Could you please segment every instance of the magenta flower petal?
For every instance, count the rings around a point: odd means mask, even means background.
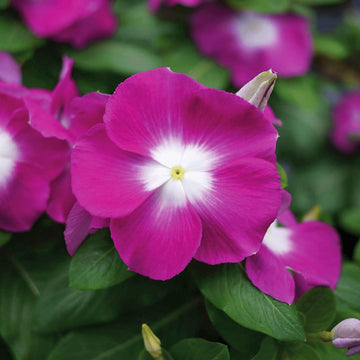
[[[71,183],[70,168],[66,167],[62,173],[54,180],[51,182],[50,189],[50,195],[46,211],[49,216],[54,220],[61,223],[65,223],[66,220],[71,209],[76,201],[75,197],[72,193],[71,187]]]
[[[111,36],[115,33],[117,26],[117,19],[111,8],[109,1],[103,1],[103,5],[96,11],[87,17],[79,20],[63,30],[54,35],[54,40],[62,42],[67,42],[71,43],[73,47],[80,49],[86,46],[93,41]]]
[[[334,128],[331,137],[333,144],[341,151],[345,153],[351,153],[355,151],[359,148],[359,144],[357,142],[360,136],[360,89],[351,93],[345,95],[340,99],[333,112]]]
[[[291,227],[290,242],[291,240],[291,251],[287,252],[282,255],[283,261],[292,269],[302,274],[307,281],[314,285],[319,285],[328,286],[334,289],[340,275],[341,263],[341,253],[339,236],[333,227],[325,223],[317,221],[308,221]]]
[[[182,112],[185,105],[194,92],[205,87],[183,74],[174,73],[169,69],[161,68],[133,75],[118,86],[114,94],[108,101],[104,117],[104,121],[108,135],[115,144],[124,150],[151,157],[150,151],[160,145],[164,137],[177,137],[182,134],[183,130]],[[166,102],[159,101],[159,97],[166,95]],[[169,122],[169,112],[172,116]]]
[[[52,180],[62,172],[65,166],[65,161],[68,157],[69,149],[67,143],[56,139],[44,138],[37,132],[30,128],[30,126],[25,126],[23,130],[14,136],[14,140],[17,144],[18,148],[21,153],[19,160],[37,167],[43,169],[42,172],[49,180]]]
[[[280,259],[273,254],[266,246],[262,246],[258,253],[254,256],[248,257],[246,261],[246,271],[253,284],[267,294],[268,294],[280,301],[290,304],[294,301],[295,287],[294,281],[289,271],[283,265]]]
[[[110,227],[112,238],[122,260],[128,265],[130,270],[157,280],[166,280],[176,275],[185,269],[186,265],[190,262],[200,244],[201,234],[201,221],[195,210],[189,202],[179,207],[171,200],[171,187],[179,185],[174,181],[162,186],[130,215],[124,218],[112,219],[110,223]],[[164,198],[169,198],[165,203]]]
[[[76,47],[82,47],[94,40],[113,34],[116,29],[117,21],[115,15],[112,13],[109,0],[45,0],[41,1],[33,0],[12,0],[13,6],[17,8],[20,13],[31,30],[39,37],[51,37],[59,41],[69,41]]]
[[[265,246],[278,260],[278,265],[284,269],[289,268],[295,272],[295,278],[291,281],[296,282],[296,293],[297,297],[307,290],[314,286],[328,286],[334,289],[340,275],[341,263],[341,254],[339,237],[335,230],[330,225],[316,221],[310,221],[281,228],[277,226],[277,222],[274,222],[266,233],[263,244],[259,252],[252,257],[253,261],[257,261],[256,257],[261,256],[261,252]],[[279,281],[265,284],[259,281],[258,276],[253,279],[254,272],[248,273],[250,279],[259,289],[268,294],[281,301],[291,302],[286,301],[283,294],[279,294],[278,288],[282,285]],[[266,266],[259,261],[257,272],[262,273],[264,277],[268,277]],[[288,293],[286,298],[294,300],[295,296],[295,287],[293,287],[292,294]],[[263,258],[265,262],[267,258]]]
[[[276,192],[279,188],[279,177],[276,172],[275,166],[270,163],[260,159],[246,159],[235,161],[227,168],[214,170],[212,189],[204,193],[203,200],[192,199],[191,194],[198,189],[187,188],[187,182],[184,180],[184,189],[200,216],[203,226],[203,235],[201,244],[195,256],[197,260],[211,264],[215,264],[227,262],[237,262],[258,251],[266,231],[271,223],[271,214],[275,214],[280,205],[280,192]]]
[[[236,11],[214,2],[206,4],[195,11],[191,21],[191,31],[195,42],[203,54],[215,58],[218,62],[232,71],[234,85],[241,86],[262,71],[272,68],[280,76],[293,76],[305,74],[309,69],[312,57],[312,39],[307,19],[301,16],[289,14],[273,15],[265,15],[243,11]]]
[[[70,256],[73,256],[78,248],[89,234],[89,230],[90,226],[93,216],[90,214],[76,202],[73,206],[69,213],[66,223],[66,227],[64,232],[64,236],[67,250]]]
[[[25,231],[29,230],[38,217],[44,212],[49,194],[49,181],[39,171],[37,167],[25,164],[18,163],[13,171],[10,182],[9,180],[5,186],[0,182],[0,228],[9,231]],[[2,177],[0,174],[0,181]]]
[[[270,161],[275,161],[275,149],[278,133],[256,108],[238,96],[213,89],[208,89],[204,87],[185,75],[174,73],[168,69],[162,68],[135,75],[120,84],[115,93],[109,100],[104,117],[104,121],[110,138],[122,149],[150,157],[155,156],[149,151],[163,145],[164,139],[176,138],[187,143],[196,143],[201,139],[204,147],[211,148],[214,153],[221,153],[221,161],[226,161],[230,158],[253,156],[260,157]],[[167,103],[159,102],[159,98],[165,91]],[[171,122],[167,119],[171,111]],[[151,109],[150,115],[147,109]],[[221,113],[221,121],[218,120]],[[241,141],[241,147],[237,146]]]
[[[89,129],[97,123],[101,123],[105,110],[105,106],[110,96],[109,95],[96,92],[92,92],[80,97],[73,98],[70,104],[69,113],[69,130],[74,138],[77,138],[85,133]]]
[[[15,61],[11,55],[5,52],[0,51],[0,81],[7,83],[20,84],[21,84],[21,77],[22,79],[21,70],[19,64]]]
[[[29,119],[31,126],[45,137],[52,137],[56,138],[60,140],[65,140],[72,143],[75,139],[74,138],[67,128],[66,128],[46,109],[37,101],[33,100],[32,98],[26,97],[24,100],[27,108],[29,112]]]
[[[123,151],[117,147],[112,142],[107,136],[103,125],[99,124],[90,129],[86,135],[79,139],[74,148],[72,154],[71,168],[72,178],[72,185],[73,191],[80,204],[93,215],[105,218],[108,217],[117,217],[124,216],[130,213],[140,205],[154,190],[153,186],[142,181],[143,177],[142,172],[146,173],[148,167],[150,172],[151,165],[160,166],[150,159],[134,154]],[[99,174],[101,174],[101,181],[99,181]],[[159,187],[166,180],[158,184]]]

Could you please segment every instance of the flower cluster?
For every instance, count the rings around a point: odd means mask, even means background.
[[[44,210],[57,222],[66,223],[65,238],[69,253],[73,255],[88,233],[109,226],[115,246],[121,258],[131,270],[154,279],[166,280],[181,272],[192,259],[211,264],[246,261],[246,267],[250,280],[261,290],[279,300],[291,303],[297,293],[316,285],[335,286],[340,270],[339,236],[331,226],[317,221],[298,223],[288,208],[291,196],[280,188],[280,179],[277,172],[275,150],[278,134],[271,122],[272,117],[263,113],[277,76],[270,71],[262,73],[235,94],[207,88],[185,75],[161,68],[134,75],[119,85],[113,95],[90,93],[80,97],[71,73],[73,61],[65,56],[59,82],[54,90],[28,89],[20,84],[18,65],[6,54],[0,54],[1,68],[0,99],[2,106],[0,129],[0,228],[11,231],[28,230]],[[293,278],[288,269],[294,272]]]

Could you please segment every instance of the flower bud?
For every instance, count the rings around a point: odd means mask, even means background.
[[[333,345],[339,349],[348,348],[346,355],[351,356],[360,353],[360,320],[354,318],[350,318],[342,321],[332,329],[333,337]]]
[[[145,347],[148,353],[155,359],[161,359],[162,357],[161,343],[159,338],[155,335],[147,324],[142,324],[142,334],[144,342]]]
[[[257,107],[260,111],[264,111],[274,87],[277,76],[271,69],[261,73],[254,78],[242,87],[236,94],[246,100],[253,105]]]

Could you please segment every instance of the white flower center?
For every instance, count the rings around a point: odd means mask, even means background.
[[[267,247],[276,255],[281,255],[289,252],[292,248],[292,244],[290,238],[291,230],[277,226],[277,220],[275,220],[270,226],[266,233],[263,241],[263,245]]]
[[[153,190],[163,185],[161,192],[162,200],[166,203],[178,206],[185,205],[187,200],[194,202],[203,198],[206,191],[210,190],[212,186],[212,176],[211,171],[214,167],[215,162],[217,158],[213,152],[199,145],[185,144],[175,138],[164,142],[151,151],[151,156],[156,163],[146,166],[141,169],[141,178],[147,191]]]
[[[16,144],[8,133],[1,129],[0,130],[0,186],[6,185],[7,182],[11,176],[13,172],[18,155],[18,150]]]
[[[276,27],[272,21],[260,15],[255,14],[251,13],[242,13],[238,19],[238,23],[237,27],[240,38],[243,45],[250,48],[261,48],[268,47],[274,44],[278,37],[278,31]]]

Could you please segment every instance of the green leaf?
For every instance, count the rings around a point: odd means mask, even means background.
[[[269,13],[275,13],[284,12],[288,10],[290,5],[290,0],[227,0],[227,3],[231,6],[235,8],[244,9],[248,9],[260,12]]]
[[[360,318],[360,303],[359,299],[360,293],[360,267],[354,263],[344,262],[340,278],[335,290],[335,293],[337,301],[337,309],[339,312],[344,314],[343,318],[350,317]]]
[[[277,166],[277,170],[280,176],[281,189],[282,189],[286,188],[288,184],[288,180],[287,175],[285,171],[279,163],[277,163],[276,166]]]
[[[161,59],[152,52],[144,47],[139,46],[132,44],[122,43],[118,41],[109,40],[94,44],[82,51],[69,51],[67,54],[75,60],[75,67],[92,71],[107,71],[122,74],[131,75],[135,73],[145,71],[162,66]]]
[[[6,34],[6,36],[0,36],[0,50],[10,52],[17,52],[35,48],[41,45],[44,42],[32,35],[28,29],[20,22],[14,19],[8,15],[4,14],[0,16],[0,34]]]
[[[354,208],[347,209],[341,212],[339,220],[340,221],[340,225],[347,231],[351,233],[356,235],[360,235],[360,209],[357,207],[352,207]]]
[[[0,9],[4,9],[8,7],[10,3],[9,4],[9,0],[0,0]]]
[[[4,245],[9,241],[10,241],[11,237],[11,233],[2,231],[0,229],[0,247]]]
[[[278,343],[273,339],[269,337],[265,337],[261,343],[260,349],[258,353],[251,359],[253,360],[280,360],[280,349]]]
[[[229,352],[226,345],[220,343],[212,342],[203,339],[197,338],[191,339],[185,339],[181,341],[172,347],[170,351],[174,358],[174,360],[230,360]]]
[[[321,34],[317,34],[314,39],[314,43],[315,51],[318,54],[324,55],[331,58],[338,59],[342,59],[346,58],[349,54],[347,47],[339,40],[333,36]]]
[[[335,348],[332,343],[311,343],[310,345],[316,352],[320,360],[348,360],[350,359],[355,360],[359,360],[360,358],[360,354],[355,355],[350,358],[346,356],[346,353],[347,349],[339,349]],[[311,356],[310,358],[305,359],[307,360],[310,359],[312,360]]]
[[[318,355],[316,350],[313,349],[310,345],[306,344],[301,344],[297,343],[299,344],[290,344],[286,346],[284,351],[283,352],[283,359],[300,360],[321,360],[320,356]],[[333,360],[332,357],[331,360]]]
[[[323,90],[323,81],[313,74],[309,74],[302,77],[287,79],[282,78],[277,80],[275,92],[272,94],[271,105],[278,118],[282,120],[283,126],[278,129],[280,136],[278,140],[277,152],[280,159],[285,162],[290,156],[292,162],[298,159],[304,165],[304,159],[309,159],[312,163],[318,156],[319,150],[328,143],[327,137],[332,125],[329,115],[329,103],[322,94]]]
[[[110,237],[109,230],[102,230],[88,237],[84,244],[80,247],[71,261],[69,274],[70,278],[70,286],[82,290],[93,290],[107,288],[123,281],[131,277],[134,273],[128,270],[127,266],[123,263],[118,254]]]
[[[141,324],[147,322],[151,328],[161,340],[164,347],[169,346],[190,333],[197,331],[199,320],[197,307],[200,302],[192,300],[188,302],[175,305],[167,300],[157,306],[134,313],[122,318],[121,322],[107,325],[73,331],[64,336],[57,345],[47,360],[97,360],[102,359],[106,360],[133,359],[137,359],[144,346],[141,331]]]
[[[304,315],[304,328],[306,332],[317,332],[327,330],[334,320],[336,313],[336,300],[333,291],[328,287],[322,287],[318,286],[311,289],[301,296],[296,305],[298,311]]]
[[[289,341],[303,341],[306,337],[296,312],[294,308],[285,303],[280,302],[265,294],[255,287],[251,283],[244,273],[239,264],[225,264],[217,266],[204,266],[197,264],[195,273],[195,277],[199,287],[205,298],[218,308],[223,311],[233,320],[239,324],[250,329],[264,333],[280,340]]]
[[[177,72],[184,73],[206,86],[212,88],[223,89],[227,86],[229,79],[229,74],[227,70],[218,66],[216,63],[211,60],[200,55],[193,44],[186,44],[172,51],[165,57],[164,62],[168,66],[174,71]]]
[[[34,329],[39,332],[46,333],[58,332],[86,325],[111,321],[115,319],[121,310],[117,303],[117,294],[118,288],[113,288],[105,290],[91,291],[82,291],[69,287],[68,282],[68,277],[69,263],[67,261],[59,267],[56,274],[50,283],[46,285],[37,300],[35,305],[34,314]]]
[[[210,319],[212,323],[222,338],[230,345],[239,352],[245,357],[250,357],[256,354],[259,349],[262,338],[265,336],[261,333],[250,330],[238,324],[227,316],[224,312],[218,309],[208,301],[206,301],[206,309]]]
[[[295,167],[293,169],[291,180],[289,184],[289,191],[292,195],[292,207],[296,212],[305,213],[314,206],[314,204],[320,205],[323,212],[332,214],[340,210],[344,205],[346,201],[347,184],[346,169],[343,163],[332,161],[330,157],[329,159],[324,159],[320,162],[313,162],[310,166],[305,168]],[[335,167],[337,170],[333,171]]]
[[[34,278],[35,273],[27,271],[35,269],[38,259],[34,258],[32,261],[25,264],[14,258],[12,254],[8,253],[7,259],[0,254],[0,269],[1,273],[0,280],[0,335],[8,345],[16,360],[36,360],[45,359],[55,344],[56,338],[52,336],[42,336],[32,331],[33,321],[32,315],[35,301],[39,291],[39,283]]]

